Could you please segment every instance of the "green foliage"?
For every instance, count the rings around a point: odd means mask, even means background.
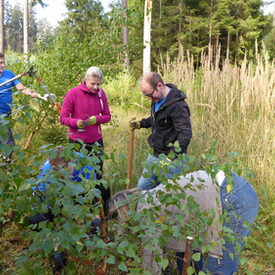
[[[120,73],[115,77],[117,78],[108,78],[106,79],[107,83],[104,87],[107,93],[108,97],[108,101],[111,106],[120,106],[125,110],[132,108],[136,105],[141,104],[142,98],[142,96],[139,89],[137,89],[136,81],[130,74],[124,73]]]
[[[193,54],[195,63],[199,61],[202,53],[207,52],[212,55],[213,48],[217,53],[219,49],[217,47],[220,43],[222,60],[228,53],[231,61],[242,60],[245,55],[251,59],[255,58],[255,40],[260,41],[264,38],[270,29],[272,24],[266,15],[265,17],[261,9],[262,0],[240,1],[208,1],[202,0],[194,1],[172,0],[174,1],[160,0],[153,1],[152,14],[152,43],[151,47],[152,57],[152,66],[153,70],[157,70],[158,66],[161,62],[163,57],[169,52],[169,56],[173,60],[178,57],[182,47]],[[129,2],[130,16],[129,14],[130,52],[142,42],[143,15],[144,3],[141,5],[134,0]],[[140,71],[142,56],[142,48],[138,52],[131,56],[132,64],[133,68],[136,72]],[[258,47],[262,47],[261,42]],[[138,38],[139,43],[135,42]]]
[[[5,15],[4,20],[5,26],[4,30],[5,34],[4,39],[4,44],[6,49],[15,51],[23,53],[23,9],[21,3],[19,5],[19,2],[15,3],[12,8],[9,3],[5,1],[4,9]],[[33,9],[30,8],[29,13],[29,38],[28,36],[29,44],[29,49],[34,52],[35,48],[35,44],[37,40],[38,34],[38,30],[37,25],[41,22],[36,19],[36,15]]]
[[[30,226],[30,228],[36,228],[40,230],[36,231],[27,231],[28,237],[32,241],[31,245],[18,260],[18,266],[21,270],[22,266],[27,270],[34,267],[28,266],[28,259],[37,263],[40,268],[45,269],[45,262],[43,258],[53,255],[54,248],[58,247],[60,251],[66,250],[69,254],[81,259],[85,259],[85,249],[91,245],[88,234],[90,227],[91,220],[99,213],[100,204],[93,204],[94,198],[98,196],[95,187],[96,183],[93,178],[87,179],[80,175],[83,182],[71,181],[71,176],[65,168],[58,171],[53,170],[46,174],[38,180],[36,178],[41,161],[46,154],[52,154],[51,148],[43,147],[37,156],[32,156],[32,162],[36,165],[26,170],[26,176],[27,180],[12,178],[17,181],[17,187],[12,189],[12,194],[6,198],[14,200],[8,206],[16,211],[18,217],[22,222],[27,216],[39,213],[46,213],[50,207],[55,217],[54,222],[42,222],[38,225]],[[76,162],[70,164],[78,170],[86,165],[96,167],[95,162],[97,158],[87,157],[84,150],[82,156],[77,155],[69,148],[63,152],[63,157],[67,160],[75,160]],[[45,190],[40,191],[36,188],[33,193],[32,187],[40,183],[45,182],[50,183]],[[102,247],[101,239],[95,240],[95,242]],[[7,188],[10,184],[4,184]],[[33,274],[41,274],[36,272]]]
[[[190,235],[194,236],[194,247],[200,246],[203,241],[203,232],[205,227],[213,222],[213,213],[201,212],[198,205],[192,197],[188,197],[186,205],[180,204],[185,191],[168,182],[166,175],[168,171],[167,159],[164,155],[160,157],[161,161],[152,165],[147,162],[146,167],[150,165],[151,170],[156,173],[168,190],[173,190],[173,197],[163,192],[158,192],[157,196],[160,202],[166,207],[172,205],[184,210],[187,215],[197,218],[190,219],[190,223],[186,223],[183,215],[178,215],[175,220],[165,221],[159,216],[160,210],[159,205],[154,205],[151,194],[146,198],[140,196],[139,201],[153,203],[153,207],[136,212],[137,196],[131,196],[120,205],[126,204],[129,208],[127,223],[110,222],[109,232],[111,237],[111,241],[105,244],[100,235],[89,235],[90,222],[99,212],[100,204],[94,204],[94,198],[99,196],[94,188],[97,183],[95,180],[82,177],[82,182],[71,181],[71,176],[67,168],[61,168],[57,171],[50,171],[37,181],[37,176],[41,164],[46,155],[51,156],[55,154],[51,146],[43,146],[37,155],[31,156],[32,165],[25,167],[26,155],[21,153],[19,149],[14,148],[17,161],[8,166],[8,179],[3,179],[0,186],[3,190],[0,195],[6,197],[0,205],[2,216],[6,209],[13,209],[17,221],[24,224],[27,217],[36,213],[46,213],[50,207],[55,217],[53,222],[46,221],[26,228],[25,236],[30,240],[31,244],[20,256],[17,261],[17,271],[23,274],[32,270],[33,274],[41,274],[49,269],[50,262],[46,260],[54,253],[55,247],[66,253],[72,263],[66,267],[67,271],[73,270],[84,261],[94,261],[93,267],[105,258],[111,269],[116,268],[125,272],[142,272],[141,265],[142,261],[140,251],[144,247],[152,250],[157,261],[166,269],[169,259],[159,257],[159,250],[168,240],[169,235],[181,240]],[[180,156],[171,163],[176,166],[180,166],[183,160],[186,164],[180,174],[184,174],[202,168],[206,170],[212,168],[212,174],[218,167],[214,153],[215,142],[212,148],[204,153],[201,160],[185,155]],[[95,166],[97,159],[93,157],[88,157],[85,150],[81,151],[82,155],[78,155],[73,152],[70,145],[61,155],[67,161],[75,160],[69,164],[78,169],[86,165]],[[109,177],[104,177],[103,184],[109,186],[125,180],[114,175]],[[47,182],[47,189],[41,191],[31,188],[42,182]],[[204,249],[206,253],[213,246],[207,245]],[[105,157],[110,159],[118,157],[110,155]],[[157,238],[144,238],[148,236],[160,236]],[[193,274],[192,268],[188,273]],[[192,256],[197,259],[198,255]],[[175,180],[180,175],[176,175]],[[175,225],[180,223],[180,227]]]
[[[274,60],[275,56],[275,28],[273,25],[273,27],[267,34],[264,40],[267,49],[269,53],[270,59],[270,61]],[[270,23],[270,27],[271,25],[272,19],[274,20],[270,14],[268,18],[268,19]]]

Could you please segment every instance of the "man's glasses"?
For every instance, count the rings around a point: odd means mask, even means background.
[[[156,91],[157,85],[156,85],[150,94],[144,94],[145,97],[153,97],[154,92]]]

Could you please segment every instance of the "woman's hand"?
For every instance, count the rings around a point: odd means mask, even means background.
[[[96,117],[94,116],[90,116],[92,117],[88,117],[90,118],[86,120],[78,120],[77,123],[78,128],[84,128],[84,127],[96,124],[97,120],[96,122]]]
[[[87,125],[87,120],[78,120],[77,123],[78,128],[85,128]]]

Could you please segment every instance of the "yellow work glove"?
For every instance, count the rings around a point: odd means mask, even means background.
[[[140,129],[140,122],[136,120],[130,120],[129,123],[129,127],[132,129]]]
[[[96,117],[94,116],[93,116],[89,117],[89,119],[87,121],[87,125],[92,125],[96,124],[97,120],[96,122]]]
[[[82,120],[78,120],[77,123],[77,127],[79,128],[83,128],[87,126],[87,125],[86,121]]]

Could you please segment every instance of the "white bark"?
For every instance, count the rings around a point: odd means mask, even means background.
[[[4,51],[4,0],[0,0],[0,52],[3,53]]]
[[[23,36],[24,38],[23,51],[26,55],[27,54],[29,50],[29,45],[28,41],[29,35],[29,29],[28,25],[29,19],[29,2],[28,0],[24,0],[24,6],[23,23]]]
[[[128,53],[129,40],[128,29],[127,22],[128,20],[126,10],[127,12],[128,2],[127,0],[122,0],[122,5],[123,11],[122,9],[124,22],[123,31],[123,42],[125,49],[125,61],[124,61],[127,72],[129,72],[130,66],[129,58]]]
[[[152,12],[151,14],[152,8],[152,0],[145,0],[144,19],[144,28],[143,43],[144,47],[143,54],[143,74],[147,73],[151,71],[151,28]]]

